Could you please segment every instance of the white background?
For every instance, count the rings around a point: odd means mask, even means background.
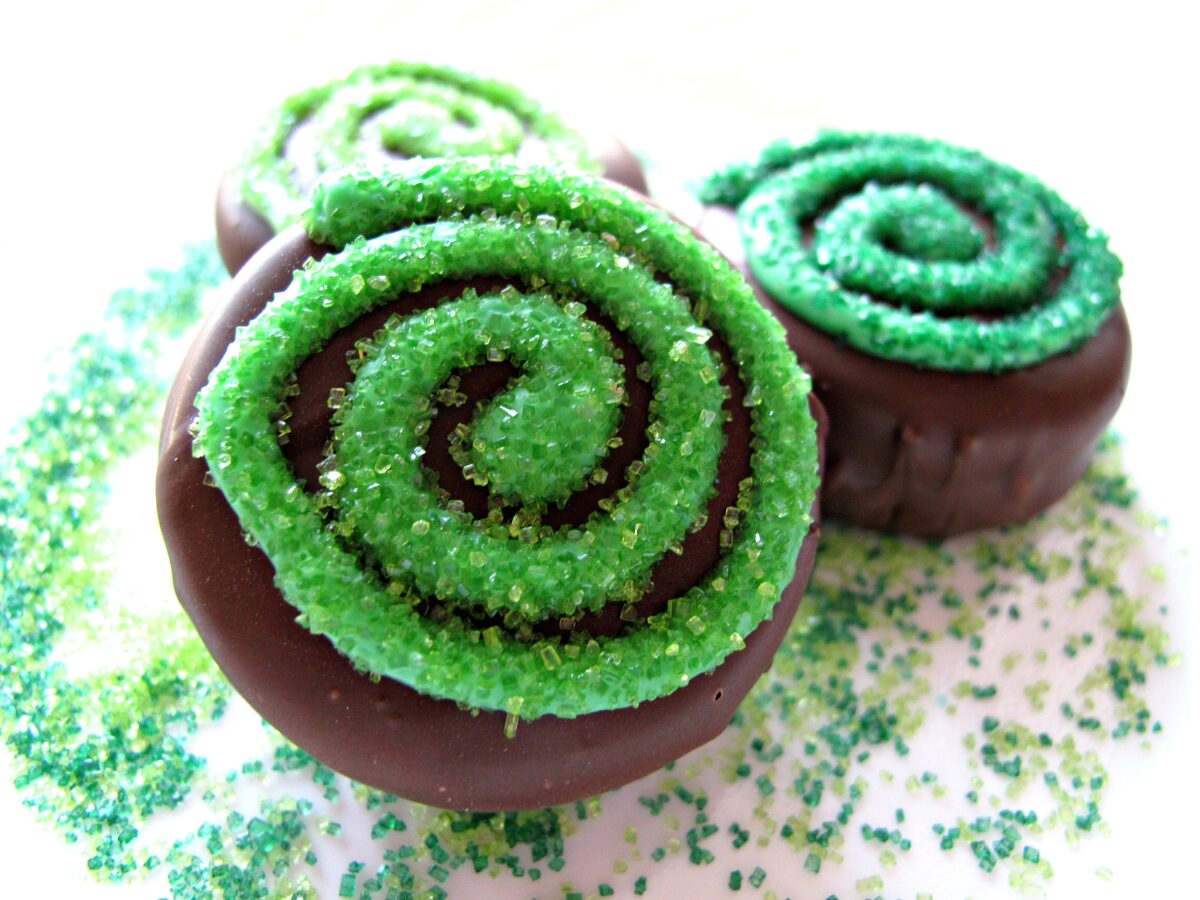
[[[105,296],[153,265],[172,265],[182,241],[209,236],[215,182],[267,111],[295,89],[339,76],[357,64],[404,58],[450,63],[514,81],[583,123],[598,122],[670,168],[663,196],[672,203],[684,178],[731,159],[752,155],[772,136],[806,136],[819,126],[908,131],[971,146],[1040,176],[1108,233],[1126,268],[1123,291],[1134,334],[1134,377],[1117,425],[1127,438],[1128,458],[1150,507],[1170,514],[1172,537],[1180,547],[1198,547],[1200,494],[1195,436],[1200,255],[1197,251],[1197,29],[1184,15],[1185,4],[917,3],[614,2],[242,3],[23,5],[0,25],[0,171],[5,177],[0,224],[0,427],[5,428],[43,392],[46,351],[67,345],[75,332],[97,321]],[[1200,797],[1189,752],[1196,732],[1183,701],[1135,796],[1115,798],[1146,824],[1124,826],[1118,856],[1141,858],[1147,883],[1136,893],[1153,898],[1194,882],[1194,847],[1167,822],[1173,806],[1191,816]],[[6,779],[0,790],[0,884],[12,895],[72,896],[82,865],[19,808]],[[1187,691],[1196,694],[1197,614],[1177,608]],[[41,862],[67,858],[73,868]]]

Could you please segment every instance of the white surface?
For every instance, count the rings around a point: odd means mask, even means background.
[[[516,81],[565,111],[599,121],[633,145],[687,174],[754,153],[771,136],[807,134],[821,126],[910,131],[972,146],[1042,177],[1109,234],[1127,269],[1123,289],[1135,339],[1133,382],[1117,424],[1127,439],[1127,458],[1149,508],[1169,514],[1171,539],[1181,548],[1200,547],[1199,495],[1192,415],[1195,378],[1190,363],[1200,351],[1197,307],[1195,90],[1200,81],[1192,27],[1177,4],[1137,3],[1115,12],[1100,4],[908,4],[634,3],[391,3],[343,4],[243,2],[193,5],[109,3],[68,8],[27,4],[7,16],[0,38],[0,77],[6,122],[0,169],[7,174],[5,212],[0,224],[5,283],[0,382],[0,426],[6,427],[41,396],[46,349],[66,346],[75,331],[95,322],[108,291],[132,282],[147,265],[172,263],[182,240],[207,237],[216,178],[266,111],[294,89],[342,74],[357,63],[403,57],[458,63]],[[1168,827],[1167,807],[1197,808],[1193,756],[1197,719],[1183,698],[1200,696],[1195,655],[1198,617],[1177,599],[1172,614],[1187,661],[1161,706],[1168,730],[1147,758],[1134,752],[1115,766],[1105,812],[1118,831],[1109,841],[1115,881],[1079,881],[1093,896],[1161,896],[1189,882],[1194,852],[1188,835]],[[78,896],[89,883],[78,856],[20,809],[6,778],[0,786],[0,846],[4,847],[6,895]],[[1053,884],[1052,896],[1075,897],[1069,877]],[[1193,563],[1178,566],[1185,585],[1195,585]],[[681,883],[699,876],[681,865]],[[654,866],[661,889],[667,868]]]

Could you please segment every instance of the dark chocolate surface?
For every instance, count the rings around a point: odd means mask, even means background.
[[[503,737],[504,714],[466,712],[452,702],[429,698],[387,677],[376,683],[359,672],[325,640],[295,623],[296,612],[273,586],[273,567],[261,551],[245,544],[238,521],[219,490],[203,485],[206,461],[192,457],[188,426],[195,414],[194,399],[239,327],[254,317],[308,257],[325,253],[296,227],[275,238],[236,278],[224,303],[207,320],[189,352],[169,398],[164,420],[157,485],[159,514],[179,597],[215,658],[235,686],[264,717],[319,760],[356,779],[408,798],[448,808],[491,810],[534,808],[589,796],[639,778],[721,733],[744,695],[768,667],[798,607],[815,553],[818,529],[815,524],[801,547],[794,581],[784,592],[774,615],[746,639],[746,648],[674,694],[633,708],[595,713],[570,720],[548,717],[520,724],[514,739]],[[459,294],[464,283],[440,284],[365,317],[339,334],[296,372],[302,393],[292,401],[291,440],[283,449],[299,475],[312,480],[329,431],[328,389],[349,379],[344,353],[356,339],[370,334],[396,309],[411,311]],[[737,482],[749,472],[749,417],[732,371],[726,376],[735,395],[726,403],[735,420],[726,425],[728,444],[719,467],[718,495],[710,505],[709,526],[688,536],[682,557],[669,553],[654,571],[654,588],[637,606],[646,615],[700,579],[717,558],[720,512],[736,498]],[[456,467],[440,445],[452,426],[436,417],[426,460],[453,493]],[[508,379],[502,369],[484,366],[470,371],[479,384],[462,383],[464,392],[485,398]],[[598,635],[619,629],[618,609],[609,607],[579,625]],[[637,450],[645,417],[630,411],[622,425],[622,437]],[[599,496],[578,498],[581,508],[560,515],[583,517]],[[630,367],[636,367],[636,351],[614,333]],[[481,279],[469,284],[483,290],[498,285]],[[631,389],[645,391],[645,385],[630,378]],[[620,472],[625,462],[608,460]],[[819,422],[825,417],[814,401]]]
[[[1059,499],[1082,475],[1092,457],[1097,440],[1121,403],[1129,373],[1132,344],[1123,308],[1118,307],[1095,336],[1076,351],[1058,355],[1036,365],[997,374],[938,371],[875,357],[846,346],[775,303],[749,273],[737,232],[735,213],[725,207],[706,208],[698,229],[745,273],[761,300],[784,324],[790,345],[814,379],[814,389],[830,415],[826,475],[822,488],[822,510],[829,516],[866,527],[927,537],[940,537],[1027,520]]]
[[[593,137],[589,141],[589,146],[592,152],[600,161],[603,167],[602,174],[607,179],[626,186],[643,195],[649,195],[648,183],[639,160],[626,145],[611,134]]]
[[[271,225],[242,199],[235,180],[230,173],[226,173],[218,187],[216,203],[216,230],[218,249],[228,271],[235,275],[251,256],[276,234]],[[611,135],[589,139],[589,149],[602,163],[604,177],[643,194],[649,193],[645,176],[637,157],[622,143]],[[315,171],[304,173],[303,178],[309,188],[317,175]]]
[[[274,235],[274,229],[261,215],[242,200],[237,184],[237,180],[231,172],[226,172],[219,183],[216,201],[216,239],[219,252],[227,270],[232,274],[237,274],[255,252],[269,241]]]

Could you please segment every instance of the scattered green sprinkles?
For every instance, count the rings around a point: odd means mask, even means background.
[[[230,726],[221,716],[236,703],[164,584],[159,597],[134,616],[114,598],[105,561],[114,536],[105,516],[114,471],[126,458],[153,445],[165,386],[159,361],[179,352],[175,341],[199,315],[202,295],[221,278],[213,249],[192,250],[178,271],[151,273],[145,288],[117,293],[109,305],[109,327],[76,341],[67,368],[32,415],[16,427],[0,462],[0,727],[21,796],[78,851],[79,869],[146,894],[179,898],[454,897],[505,887],[540,896],[623,896],[667,890],[667,863],[710,867],[714,883],[739,891],[786,883],[793,894],[824,896],[832,885],[854,884],[865,897],[884,894],[888,873],[914,863],[920,851],[961,855],[1020,895],[1041,896],[1051,885],[1050,849],[1104,832],[1108,750],[1114,740],[1153,738],[1163,726],[1146,702],[1146,689],[1178,661],[1165,629],[1161,570],[1139,581],[1140,547],[1162,527],[1139,510],[1113,441],[1106,441],[1088,475],[1065,499],[1031,524],[938,544],[920,544],[827,525],[810,596],[768,676],[757,686],[720,739],[634,786],[564,807],[507,814],[438,812],[346,781],[264,726],[263,749],[240,749],[235,759],[208,762],[196,753],[196,735]],[[600,883],[569,882],[573,859],[589,859],[591,830],[630,827],[631,841]],[[965,760],[969,778],[950,774],[914,749],[934,716],[944,717],[965,739],[942,752]],[[71,650],[95,644],[142,648],[115,668],[77,667]],[[934,669],[974,655],[983,666],[961,695],[931,681]],[[1030,640],[1013,666],[994,669],[1013,629]],[[1097,879],[1116,878],[1108,866],[1091,864]]]
[[[740,232],[753,273],[775,299],[812,324],[873,355],[938,369],[998,371],[1030,365],[1078,346],[1095,333],[1119,302],[1120,261],[1109,251],[1104,236],[1088,226],[1081,215],[1038,181],[973,151],[915,137],[830,132],[803,146],[782,141],[767,147],[758,163],[733,166],[709,179],[700,192],[703,201],[737,207]],[[994,246],[963,208],[975,209],[994,224]],[[814,223],[811,246],[807,245],[801,223]],[[986,321],[971,315],[972,311],[1003,313]],[[1056,271],[1067,269],[1063,282],[1050,289]]]
[[[147,617],[124,612],[109,619],[105,594],[108,582],[105,547],[97,538],[112,471],[121,459],[148,445],[158,425],[165,386],[155,358],[198,317],[202,296],[219,281],[219,264],[210,248],[190,249],[180,270],[150,272],[146,287],[119,292],[109,301],[107,329],[80,337],[71,351],[72,366],[55,381],[38,410],[18,426],[0,462],[0,732],[15,761],[16,784],[31,808],[56,823],[66,838],[86,849],[87,867],[101,878],[119,880],[150,861],[135,850],[143,823],[159,811],[173,809],[187,798],[204,761],[189,750],[189,738],[200,725],[222,715],[229,691],[205,652],[170,608]],[[74,675],[55,653],[61,644],[83,645],[109,637],[106,626],[115,628],[126,646],[156,646],[156,652],[119,669]]]
[[[386,64],[360,67],[342,79],[292,95],[270,117],[234,173],[239,194],[277,231],[299,219],[312,183],[320,173],[371,159],[390,158],[393,164],[407,158],[455,157],[492,155],[512,158],[523,164],[557,164],[577,171],[598,172],[601,166],[588,152],[584,138],[526,94],[512,86],[448,68],[421,63],[398,61]]]

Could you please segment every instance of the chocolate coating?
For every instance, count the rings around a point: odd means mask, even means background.
[[[602,175],[607,179],[626,186],[640,194],[649,195],[648,185],[640,161],[625,144],[613,136],[605,134],[600,136],[592,136],[589,140],[589,148],[596,158],[600,160],[603,168]]]
[[[230,274],[236,274],[256,252],[274,236],[274,229],[261,215],[243,200],[237,185],[237,180],[231,172],[226,172],[219,183],[216,202],[216,241],[221,258]]]
[[[242,199],[236,178],[228,171],[219,183],[216,201],[216,233],[218,249],[228,271],[235,275],[255,253],[274,236],[275,231],[265,219]],[[602,164],[604,177],[642,194],[649,193],[645,176],[637,157],[622,143],[614,137],[605,136],[589,139],[589,148]],[[380,150],[379,156],[386,161],[387,155]],[[315,180],[315,171],[306,180]]]
[[[504,713],[465,711],[452,702],[426,697],[392,678],[373,683],[324,639],[296,624],[296,613],[274,586],[272,565],[262,552],[245,544],[238,520],[219,490],[203,485],[207,463],[192,456],[188,426],[195,416],[194,399],[240,326],[256,316],[306,259],[327,253],[295,227],[274,238],[234,279],[224,303],[204,323],[173,386],[165,413],[157,481],[158,510],[179,598],[225,674],[256,710],[317,759],[357,780],[414,800],[448,808],[492,811],[542,807],[593,795],[639,778],[721,733],[743,697],[769,665],[797,610],[813,563],[819,529],[815,523],[801,546],[794,580],[784,592],[773,616],[746,638],[746,648],[729,656],[721,666],[668,696],[629,708],[564,719],[549,716],[520,724],[514,739],[504,738]],[[457,295],[466,284],[440,284],[396,301],[343,330],[296,371],[301,393],[292,402],[291,441],[283,448],[299,475],[312,481],[329,431],[328,388],[350,379],[344,353],[359,338],[370,334],[396,309],[411,311]],[[718,495],[710,505],[709,525],[686,538],[683,555],[668,554],[653,573],[654,588],[638,605],[644,615],[702,577],[717,559],[720,511],[736,499],[738,481],[749,473],[749,413],[741,403],[742,390],[730,372],[732,422],[726,425],[728,445],[719,465]],[[452,426],[436,416],[426,460],[451,491],[455,467],[439,443]],[[485,365],[467,373],[480,382],[460,389],[485,398],[508,378],[501,370]],[[619,629],[618,609],[609,607],[580,625],[596,635]],[[627,444],[637,445],[646,419],[630,412],[621,426]],[[635,349],[614,333],[630,367],[636,367]],[[600,497],[581,499],[585,507],[562,515],[585,515]],[[499,283],[476,279],[477,289],[496,288]],[[812,402],[823,437],[824,412]]]
[[[850,348],[775,303],[749,273],[732,210],[714,206],[705,210],[698,229],[744,272],[764,305],[784,324],[790,346],[814,379],[814,389],[829,413],[826,472],[822,487],[822,509],[827,515],[870,528],[935,538],[1025,521],[1055,502],[1080,478],[1090,461],[1099,437],[1121,403],[1129,373],[1132,344],[1123,307],[1119,307],[1092,338],[1074,352],[1060,354],[1036,365],[997,374],[924,369],[872,356]]]

